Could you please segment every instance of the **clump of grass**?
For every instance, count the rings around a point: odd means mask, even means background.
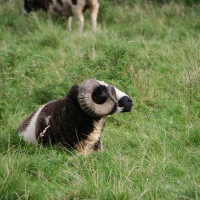
[[[33,13],[25,17],[20,14],[21,1],[4,2],[0,8],[0,140],[0,199],[142,199],[199,199],[199,163],[200,153],[199,122],[200,114],[199,102],[200,98],[199,56],[199,4],[187,6],[187,3],[171,1],[168,3],[159,0],[155,3],[123,1],[111,2],[102,1],[100,11],[97,34],[93,34],[87,25],[88,15],[86,17],[86,26],[82,35],[66,31],[66,23],[64,19],[57,20],[48,16],[44,12]],[[78,156],[74,151],[69,151],[57,146],[43,147],[39,146],[29,146],[17,136],[16,129],[22,120],[40,105],[54,99],[62,98],[68,91],[73,84],[79,83],[88,78],[96,78],[114,85],[131,96],[134,103],[134,107],[131,113],[114,115],[108,118],[103,134],[104,151],[85,157]]]

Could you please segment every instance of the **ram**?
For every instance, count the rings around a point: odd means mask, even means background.
[[[78,22],[78,32],[82,32],[84,24],[84,17],[83,12],[88,9],[90,12],[90,14],[93,32],[94,31],[96,30],[97,18],[99,9],[99,5],[98,0],[24,0],[24,4],[22,10],[24,14],[26,14],[32,11],[36,11],[40,9],[45,10],[43,11],[58,15],[65,16],[67,19],[67,25],[69,30],[71,30],[71,26],[72,16],[75,16]]]
[[[40,143],[43,145],[56,144],[60,144],[68,148],[72,148],[77,150],[79,154],[87,155],[93,152],[102,150],[101,134],[105,123],[106,116],[121,112],[130,112],[132,107],[132,101],[130,97],[116,88],[101,81],[98,81],[94,79],[90,79],[82,82],[79,86],[77,85],[72,86],[67,96],[62,99],[53,101],[43,105],[37,110],[24,120],[18,129],[19,136],[29,143],[35,144]]]

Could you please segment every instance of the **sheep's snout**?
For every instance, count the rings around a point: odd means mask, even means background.
[[[133,105],[132,99],[130,97],[126,96],[122,97],[118,102],[118,106],[120,107],[124,107],[123,108],[122,112],[130,112]]]

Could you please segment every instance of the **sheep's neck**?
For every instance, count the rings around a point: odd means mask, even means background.
[[[105,117],[104,117],[97,121],[94,121],[94,126],[93,130],[87,137],[87,139],[83,140],[80,141],[76,146],[76,148],[79,154],[83,155],[87,155],[93,152],[94,151],[94,147],[96,143],[100,142],[101,135],[103,127],[105,123]],[[99,149],[100,148],[96,149],[99,150]]]

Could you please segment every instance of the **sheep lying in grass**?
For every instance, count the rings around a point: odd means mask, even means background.
[[[83,12],[88,9],[89,9],[91,18],[93,32],[94,31],[96,30],[96,23],[99,9],[99,5],[98,0],[24,0],[23,11],[24,14],[27,14],[28,12],[35,11],[41,9],[47,12],[67,17],[67,21],[68,29],[71,30],[71,24],[72,16],[75,16],[78,21],[78,32],[82,32],[84,24],[84,19]]]
[[[67,96],[62,99],[49,102],[43,105],[37,110],[24,120],[18,129],[19,136],[29,143],[35,144],[39,142],[44,145],[53,144],[61,144],[66,147],[76,149],[81,154],[87,155],[95,151],[99,151],[102,149],[101,136],[102,130],[105,123],[106,116],[121,112],[131,112],[132,102],[130,97],[116,88],[101,81],[98,81],[94,79],[89,79],[78,85],[72,86]]]

